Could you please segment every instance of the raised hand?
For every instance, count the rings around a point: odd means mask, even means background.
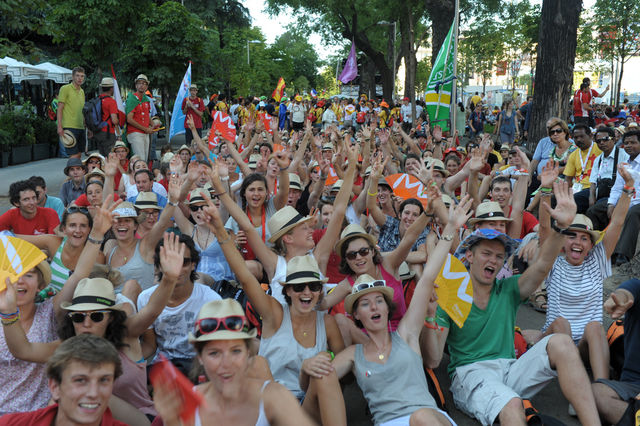
[[[389,139],[389,133],[385,130],[383,130],[378,133],[378,136],[380,140],[380,144],[383,145],[388,143]]]
[[[559,174],[559,170],[558,163],[550,159],[544,166],[540,175],[541,187],[547,188],[551,188],[553,184],[556,180]]]
[[[192,161],[188,164],[187,169],[187,177],[189,181],[194,182],[199,178],[200,174],[200,165],[197,161]]]
[[[171,160],[169,164],[169,166],[171,173],[175,173],[179,174],[182,172],[183,168],[183,164],[179,155],[174,155]]]
[[[453,203],[449,209],[449,221],[448,223],[453,225],[457,229],[461,228],[473,214],[473,212],[471,209],[473,203],[473,199],[469,195],[465,195],[461,200],[459,204],[454,208]]]
[[[363,138],[368,139],[371,137],[371,130],[368,126],[364,125],[366,126],[362,126],[361,130]]]
[[[16,290],[14,286],[10,280],[8,276],[5,280],[6,288],[4,291],[0,292],[0,312],[4,314],[14,314],[17,310],[17,301]]]
[[[108,156],[105,163],[104,169],[105,175],[109,177],[113,177],[117,174],[119,164],[119,160],[116,154],[112,152]]]
[[[188,115],[186,119],[186,122],[190,130],[191,129],[195,129],[195,126],[194,121],[192,115]]]
[[[484,156],[479,148],[474,148],[471,153],[471,158],[469,161],[469,168],[470,172],[474,173],[478,173],[484,168],[485,164]]]
[[[165,232],[163,238],[163,246],[160,247],[160,264],[162,268],[163,275],[173,280],[177,280],[179,278],[183,264],[186,248],[185,244],[180,242],[178,234]]]
[[[635,183],[634,180],[633,176],[629,173],[628,168],[627,170],[628,163],[622,163],[617,166],[618,173],[624,180],[625,186],[633,187]]]
[[[315,356],[311,358],[305,359],[302,364],[302,369],[305,373],[311,377],[320,378],[329,374],[334,370],[334,368],[331,362],[331,357],[328,352],[320,352]]]
[[[181,186],[179,180],[179,178],[175,175],[171,175],[169,179],[168,186],[168,190],[169,198],[172,202],[176,202],[180,201]]]
[[[605,311],[609,314],[612,319],[617,319],[621,317],[634,304],[634,300],[626,297],[624,301],[621,299],[619,295],[613,292],[605,302],[604,307]]]
[[[413,174],[424,184],[432,183],[433,175],[433,171],[434,163],[432,160],[429,167],[427,167],[421,162],[417,171],[414,167],[409,170],[404,170],[408,173]]]
[[[442,130],[440,126],[436,125],[433,130],[433,135],[432,133],[433,138],[437,140],[441,140],[442,138]]]
[[[276,152],[274,157],[280,169],[287,169],[290,163],[290,159],[288,153],[284,151],[278,151],[280,152]]]
[[[208,220],[208,225],[214,232],[218,228],[223,228],[224,225],[220,216],[219,209],[215,205],[211,199],[205,198],[208,204],[204,207],[204,211],[208,217],[209,221]]]
[[[559,228],[566,228],[571,225],[577,211],[577,207],[571,190],[568,185],[568,183],[563,181],[564,182],[553,182],[553,190],[556,200],[556,206],[553,210],[548,204],[543,204],[551,216],[551,217],[555,219]]]
[[[97,233],[102,237],[111,228],[117,216],[113,214],[113,210],[124,201],[120,199],[114,202],[111,198],[107,198],[100,207],[95,208],[93,216],[93,225],[91,233]]]

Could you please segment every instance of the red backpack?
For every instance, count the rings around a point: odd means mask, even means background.
[[[365,122],[366,114],[365,112],[361,111],[357,113],[356,117],[356,121],[358,124],[362,124]]]

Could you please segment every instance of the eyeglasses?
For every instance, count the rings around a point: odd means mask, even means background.
[[[357,292],[368,289],[368,288],[379,287],[384,287],[386,286],[385,281],[381,280],[377,280],[369,283],[362,283],[355,286],[353,287],[355,288]]]
[[[74,207],[68,207],[66,210],[68,214],[77,213],[89,214],[89,210],[83,207],[78,207],[72,206]]]
[[[323,283],[319,282],[313,282],[311,283],[306,283],[292,284],[290,285],[293,291],[297,293],[300,293],[304,291],[307,286],[311,292],[318,292],[322,290],[323,286]]]
[[[95,165],[101,164],[101,161],[99,160],[92,160],[88,161],[88,164],[97,164]]]
[[[558,129],[552,129],[548,131],[549,136],[550,135],[564,133],[564,130],[560,128]]]
[[[189,207],[192,212],[196,212],[204,208],[206,206],[204,205],[190,205]]]
[[[160,214],[159,210],[154,209],[151,209],[147,210],[143,210],[142,213],[144,213],[148,215],[151,215],[156,216]]]
[[[187,266],[192,263],[192,259],[190,258],[183,258],[183,266]]]
[[[195,334],[196,338],[202,336],[200,335],[209,334],[217,331],[222,327],[227,330],[232,332],[247,331],[249,330],[249,325],[245,316],[235,315],[217,318],[212,317],[210,318],[203,318],[195,322],[196,333]]]
[[[605,137],[603,138],[595,139],[595,142],[598,143],[606,142],[611,140],[613,138],[609,137]]]
[[[80,323],[84,322],[86,317],[89,316],[90,320],[95,323],[100,322],[104,320],[105,315],[111,311],[105,310],[101,311],[94,311],[89,313],[83,312],[73,312],[68,314],[68,316],[72,322],[76,323]]]
[[[356,251],[353,251],[345,253],[345,258],[349,260],[354,260],[356,259],[358,254],[362,257],[368,256],[372,248],[368,247],[364,247]]]

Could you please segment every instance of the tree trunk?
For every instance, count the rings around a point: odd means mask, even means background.
[[[529,133],[529,149],[533,149],[539,140],[547,135],[546,126],[546,121],[553,116],[566,120],[570,102],[577,40],[577,30],[579,18],[582,8],[582,0],[543,0],[536,67],[534,95]]]
[[[616,96],[614,106],[618,107],[620,102],[621,84],[623,76],[624,66],[624,57],[621,57],[620,63],[619,72],[616,90]]]
[[[432,21],[432,48],[431,65],[433,67],[439,51],[444,41],[453,22],[455,11],[455,5],[454,0],[425,0],[425,7]]]

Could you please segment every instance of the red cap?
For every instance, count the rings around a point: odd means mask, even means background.
[[[403,101],[409,101],[410,100],[409,97],[405,97],[404,96]]]

